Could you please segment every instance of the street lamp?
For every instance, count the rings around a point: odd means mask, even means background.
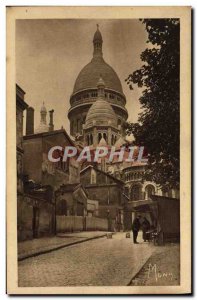
[[[107,213],[108,227],[108,231],[110,231],[110,221],[109,214],[110,216],[110,211],[111,210],[107,209]]]

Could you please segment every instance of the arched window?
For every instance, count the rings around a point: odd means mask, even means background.
[[[71,121],[71,133],[73,133],[74,127],[74,121]]]
[[[134,201],[141,200],[142,196],[142,190],[141,185],[133,185],[131,188],[131,200]]]
[[[107,140],[107,134],[105,133],[103,133],[103,137],[105,140],[106,142]]]
[[[89,136],[88,134],[86,138],[87,144],[88,146],[89,144]]]
[[[118,125],[121,125],[121,119],[118,119]]]
[[[93,143],[93,135],[91,133],[90,138],[90,145],[94,144]]]
[[[145,195],[146,199],[150,199],[152,194],[153,196],[155,193],[155,189],[153,185],[149,184],[145,187],[145,193],[146,197]]]
[[[114,145],[114,135],[112,133],[111,140],[111,145]]]
[[[100,132],[98,135],[98,143],[99,143],[102,137],[102,134]]]
[[[126,196],[129,196],[129,187],[125,187],[124,192]]]

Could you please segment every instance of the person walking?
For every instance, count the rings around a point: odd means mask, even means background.
[[[143,238],[143,239],[145,243],[148,239],[147,231],[150,230],[150,223],[146,217],[143,218],[142,226]]]
[[[140,220],[141,216],[137,216],[134,220],[132,224],[133,238],[133,240],[134,244],[138,244],[137,239],[138,234],[141,224],[140,225]]]

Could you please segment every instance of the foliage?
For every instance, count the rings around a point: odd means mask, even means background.
[[[130,88],[133,89],[133,84],[137,84],[138,87],[144,88],[141,96],[139,100],[142,108],[142,113],[139,114],[138,123],[127,123],[126,128],[127,134],[134,134],[136,145],[144,145],[148,151],[148,166],[145,175],[145,180],[152,180],[159,184],[164,188],[179,187],[179,161],[180,127],[179,104],[180,88],[179,84],[180,64],[180,25],[178,19],[143,19],[142,22],[145,26],[148,34],[148,42],[152,46],[144,50],[141,55],[141,59],[144,63],[141,68],[129,75],[126,81]]]

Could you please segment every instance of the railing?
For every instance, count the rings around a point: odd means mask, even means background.
[[[83,98],[85,99],[77,100],[73,100],[71,104],[71,108],[73,108],[79,105],[84,104],[89,104],[89,103],[91,104],[95,102],[97,98]],[[107,100],[107,102],[111,103],[109,104],[114,104],[124,108],[125,110],[125,101],[123,100],[117,101],[119,100],[106,98]]]

